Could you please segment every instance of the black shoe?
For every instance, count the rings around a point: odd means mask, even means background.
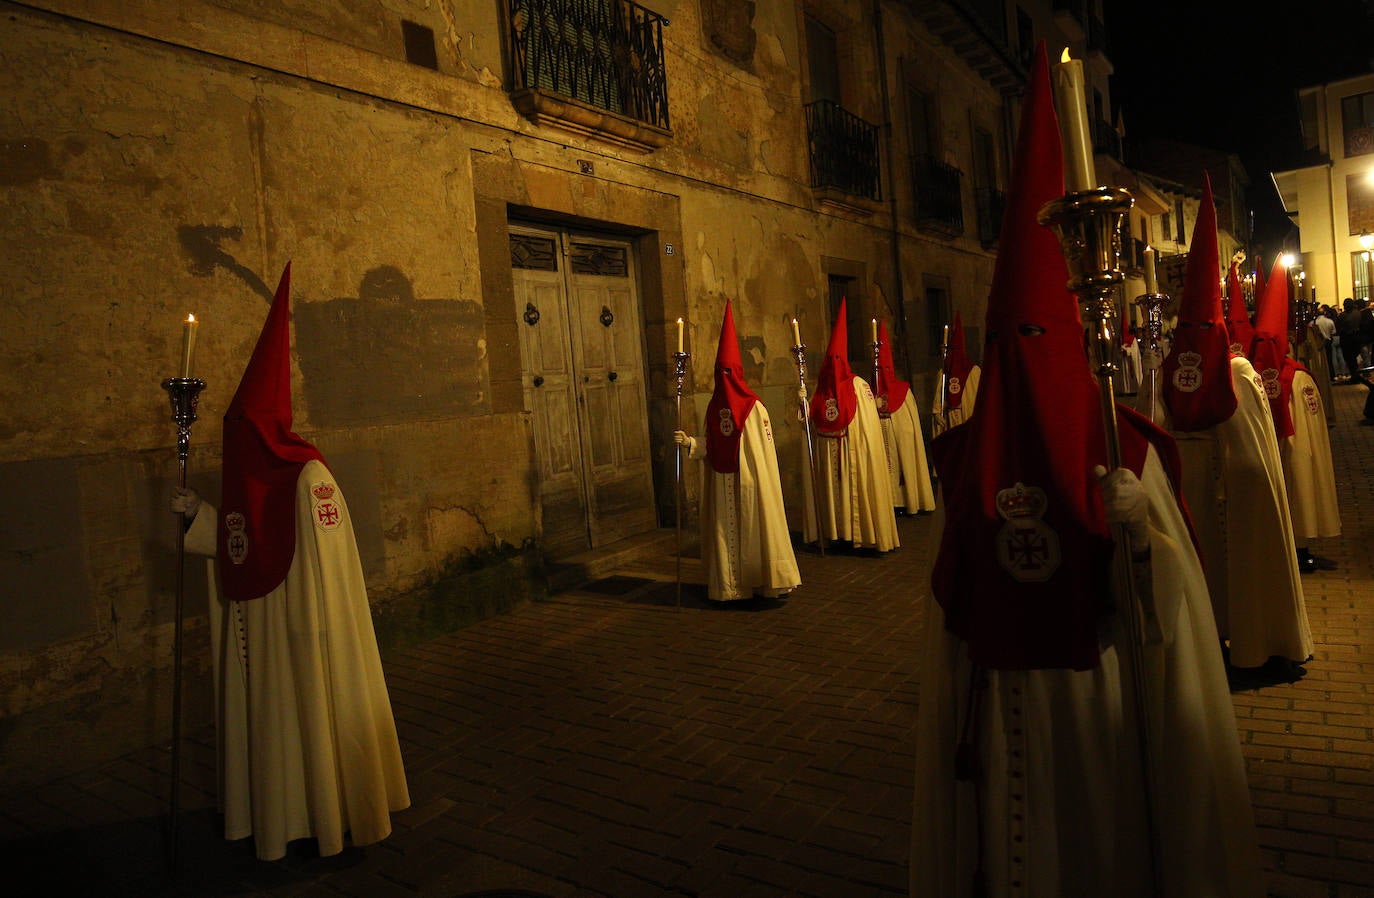
[[[1319,570],[1336,570],[1338,566],[1334,561],[1321,556],[1312,555],[1311,557]]]
[[[1301,573],[1314,573],[1318,568],[1315,558],[1308,554],[1306,550],[1299,550],[1297,557],[1298,567]]]

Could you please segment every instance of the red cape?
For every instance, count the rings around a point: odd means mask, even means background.
[[[232,601],[264,597],[284,581],[294,557],[296,538],[296,489],[300,471],[309,460],[324,460],[315,447],[292,432],[290,373],[290,262],[282,273],[272,307],[235,395],[225,412],[223,431],[223,498],[218,530],[218,560],[224,595]]]
[[[715,471],[722,473],[736,473],[739,469],[739,452],[744,422],[758,398],[745,381],[731,305],[727,299],[715,363],[715,388],[707,407],[705,431],[707,461]]]

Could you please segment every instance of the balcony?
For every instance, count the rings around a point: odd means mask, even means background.
[[[1108,51],[1107,29],[1104,21],[1099,16],[1088,15],[1086,31],[1086,48],[1088,52],[1106,55]]]
[[[993,188],[982,188],[975,192],[977,215],[978,238],[983,248],[990,248],[998,242],[1003,217],[1005,210],[1005,192]]]
[[[918,227],[950,236],[963,235],[964,225],[961,186],[963,172],[957,168],[930,156],[924,155],[912,157],[912,175],[915,192],[915,218]]]
[[[832,190],[851,196],[876,201],[881,199],[879,171],[878,128],[849,112],[833,101],[821,100],[805,106],[810,155],[811,187],[820,190]]]
[[[1093,148],[1095,154],[1108,156],[1118,161],[1122,161],[1122,143],[1121,138],[1114,127],[1104,120],[1099,119],[1094,122],[1093,131],[1094,135]]]
[[[663,146],[671,139],[662,29],[668,20],[630,0],[508,0],[513,103],[518,111],[536,125],[552,126],[643,152]]]

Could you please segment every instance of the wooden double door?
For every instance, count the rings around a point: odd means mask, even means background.
[[[542,227],[511,224],[510,237],[515,303],[520,339],[525,407],[531,414],[539,470],[540,540],[550,557],[567,556],[655,528],[656,518],[649,438],[643,332],[632,243],[626,241]]]

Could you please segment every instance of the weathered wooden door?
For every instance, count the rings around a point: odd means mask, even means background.
[[[643,343],[632,248],[628,242],[531,227],[510,226],[514,288],[521,340],[525,408],[531,412],[540,474],[541,540],[547,553],[555,557],[606,544],[653,528],[656,520],[650,462]]]

